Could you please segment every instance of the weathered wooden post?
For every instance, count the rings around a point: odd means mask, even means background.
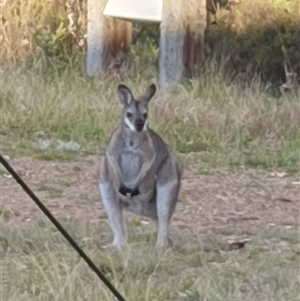
[[[188,77],[198,77],[200,76],[205,57],[204,56],[205,35],[205,31],[207,26],[207,17],[206,0],[189,0],[187,4],[184,8],[184,13],[185,37],[183,49],[183,53],[184,75]]]
[[[87,52],[86,67],[88,76],[97,76],[102,72],[106,71],[108,67],[114,65],[114,61],[116,61],[115,67],[120,67],[127,57],[130,51],[132,36],[132,23],[117,19],[106,18],[103,14],[103,10],[108,0],[88,0],[88,6],[87,43]]]
[[[163,6],[160,39],[160,51],[159,70],[160,84],[163,86],[174,86],[178,85],[184,75],[191,77],[199,76],[201,72],[201,68],[204,60],[204,36],[206,25],[206,0],[163,0]]]
[[[173,86],[177,85],[180,81],[182,76],[183,70],[183,55],[184,35],[183,12],[183,8],[184,0],[164,0],[163,3],[162,16],[162,20],[160,28],[160,47],[159,70],[159,81],[162,86]]]

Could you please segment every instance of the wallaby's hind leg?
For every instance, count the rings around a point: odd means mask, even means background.
[[[106,175],[108,174],[106,168],[105,162],[103,158],[100,173],[100,179],[99,188],[103,205],[108,217],[109,222],[111,229],[113,233],[113,246],[118,248],[122,248],[126,243],[126,231],[122,211],[121,205],[118,198],[116,193],[113,187],[113,183],[111,181]]]
[[[157,241],[156,245],[158,249],[164,247],[168,246],[169,242],[170,232],[170,221],[174,212],[177,202],[181,183],[181,179],[182,169],[180,163],[171,155],[170,157],[164,164],[157,176],[157,197],[156,201],[157,209],[157,229],[158,227]]]

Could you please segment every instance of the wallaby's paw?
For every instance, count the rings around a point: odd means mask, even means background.
[[[128,247],[128,246],[126,242],[112,241],[114,242],[109,243],[105,245],[101,246],[101,248],[106,249],[119,251],[123,251],[129,248]]]
[[[128,248],[128,246],[126,242],[113,242],[111,245],[111,247],[119,251],[126,251]]]
[[[169,242],[169,240],[168,240],[164,242],[157,242],[156,245],[156,251],[157,255],[159,258],[163,257],[166,252],[170,249],[171,245]]]

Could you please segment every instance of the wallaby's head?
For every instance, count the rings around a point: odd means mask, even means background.
[[[156,91],[156,86],[153,84],[151,84],[146,91],[144,95],[140,96],[138,100],[134,98],[132,92],[127,86],[123,85],[118,85],[118,94],[120,101],[123,106],[123,125],[133,132],[142,132],[147,130],[148,122],[148,105],[154,95]]]

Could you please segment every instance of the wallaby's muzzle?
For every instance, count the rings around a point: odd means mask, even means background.
[[[140,119],[138,119],[137,121],[136,119],[135,125],[137,132],[141,132],[143,129],[144,125],[144,121]]]

